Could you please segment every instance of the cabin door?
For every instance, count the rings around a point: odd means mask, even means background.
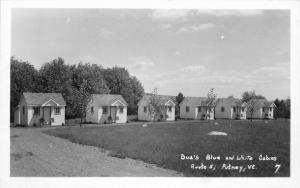
[[[43,114],[44,112],[44,123],[50,125],[51,119],[51,107],[44,107]]]

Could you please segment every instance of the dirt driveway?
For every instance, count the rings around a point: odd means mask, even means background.
[[[48,128],[11,128],[11,176],[38,176],[42,177],[55,176],[126,176],[124,177],[133,176],[143,176],[145,177],[160,176],[164,177],[169,176],[183,176],[179,173],[174,171],[164,169],[132,159],[121,159],[109,156],[105,150],[99,148],[72,143],[66,140],[44,134],[41,131]]]

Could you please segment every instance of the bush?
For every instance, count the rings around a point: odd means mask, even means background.
[[[43,124],[44,124],[45,120],[44,118],[40,118],[40,123]]]

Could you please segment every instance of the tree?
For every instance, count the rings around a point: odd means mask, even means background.
[[[138,80],[136,77],[130,75],[128,71],[124,68],[118,67],[112,67],[114,68],[109,68],[103,71],[104,77],[110,90],[111,95],[112,94],[118,94],[122,95],[127,102],[128,104],[128,114],[136,114],[137,112],[137,104],[144,94],[144,89],[142,85]]]
[[[277,118],[290,118],[290,98],[285,99],[287,100],[280,99],[282,100],[276,99],[275,99],[274,103],[276,106],[275,110],[274,111],[274,117]]]
[[[155,122],[157,118],[157,116],[163,112],[162,109],[163,111],[161,104],[161,99],[159,95],[158,94],[157,88],[154,88],[152,93],[150,94],[149,101],[147,106],[149,115],[152,117],[153,122]]]
[[[260,109],[260,104],[259,100],[262,99],[267,99],[263,96],[258,94],[258,96],[255,92],[255,90],[251,90],[253,91],[245,91],[242,95],[242,101],[247,103],[247,115],[251,116],[250,117],[251,122],[251,126],[252,126],[252,122],[254,113],[258,110]]]
[[[242,95],[242,101],[247,103],[249,101],[254,98],[257,99],[266,99],[265,97],[259,94],[258,95],[254,92],[256,91],[254,90],[250,91],[245,91]]]
[[[291,109],[290,105],[291,101],[290,98],[287,98],[285,101],[285,108],[286,106],[285,114],[285,118],[291,119],[290,118],[290,107]]]
[[[131,88],[129,108],[129,114],[137,114],[138,112],[138,110],[137,105],[141,98],[143,97],[144,93],[144,89],[140,81],[134,76],[133,75],[130,79]]]
[[[176,105],[175,108],[175,114],[176,116],[180,116],[180,109],[179,105],[184,99],[184,97],[182,93],[180,91],[177,96],[175,98]]]
[[[258,99],[254,97],[252,97],[247,103],[246,108],[247,106],[247,112],[250,116],[251,124],[252,127],[252,122],[254,113],[258,110],[260,109],[259,99]]]
[[[205,105],[207,106],[206,113],[206,119],[208,118],[210,121],[211,117],[210,119],[210,114],[214,108],[216,104],[216,100],[217,96],[214,92],[214,88],[211,88],[208,93],[207,96],[206,100],[205,101]]]
[[[70,66],[66,65],[63,59],[59,57],[59,58],[53,60],[44,64],[43,65],[40,69],[39,72],[39,79],[40,91],[43,92],[53,93],[53,92],[57,93],[61,93],[65,100],[67,105],[66,106],[66,117],[68,118],[72,117],[76,117],[76,114],[72,104],[74,100],[73,96],[75,88],[74,89],[72,84],[73,82],[71,75]]]
[[[74,105],[80,117],[80,127],[81,127],[83,120],[83,119],[86,115],[86,112],[88,104],[91,100],[91,93],[89,92],[88,83],[85,79],[82,83],[79,90],[75,92],[76,99],[76,103]]]
[[[10,62],[11,62],[10,75],[10,120],[13,121],[14,110],[15,108],[18,104],[21,96],[22,96],[23,92],[39,92],[38,81],[38,72],[32,65],[25,61],[15,59],[15,57],[11,57]]]
[[[84,82],[86,89],[88,93],[93,94],[108,94],[110,91],[103,76],[103,70],[102,66],[98,66],[100,65],[86,63],[84,64],[80,62],[79,64],[70,66],[70,71],[72,83],[73,93],[80,90],[81,87]],[[76,95],[72,94],[70,95],[69,95],[66,101],[69,109],[69,115],[75,116],[76,117],[80,117],[79,110],[73,110],[77,108],[73,105],[75,105],[77,100]]]

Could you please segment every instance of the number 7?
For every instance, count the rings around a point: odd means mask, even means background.
[[[276,164],[275,167],[276,168],[275,173],[276,174],[281,166],[280,164]]]

